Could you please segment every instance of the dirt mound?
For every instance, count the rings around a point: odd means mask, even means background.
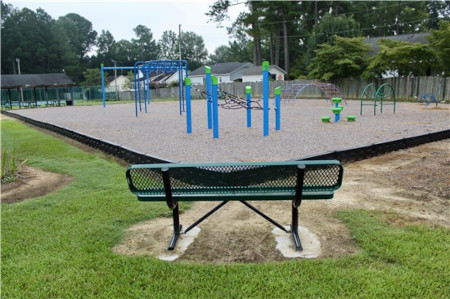
[[[1,201],[4,203],[13,203],[32,198],[43,196],[52,192],[69,184],[73,180],[70,176],[49,172],[28,166],[23,166],[17,174],[18,180],[13,182],[1,185]]]

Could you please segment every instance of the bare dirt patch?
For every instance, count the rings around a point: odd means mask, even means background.
[[[300,225],[306,227],[318,237],[321,243],[321,257],[337,257],[358,251],[346,226],[335,216],[337,212],[350,209],[380,210],[386,212],[386,219],[395,225],[421,224],[421,225],[450,227],[450,176],[448,172],[450,161],[450,140],[444,140],[345,165],[344,183],[341,189],[336,192],[334,199],[321,201],[304,201],[300,210]],[[200,225],[201,230],[198,236],[184,253],[175,249],[175,253],[180,255],[179,261],[187,261],[207,263],[220,263],[239,262],[250,263],[286,260],[275,247],[274,237],[271,231],[273,226],[238,202],[231,202]],[[115,252],[131,255],[140,255],[157,256],[172,254],[166,249],[172,233],[172,218],[160,218],[135,225],[127,231],[122,242],[114,248]],[[287,225],[290,221],[290,202],[254,202],[253,204],[281,223]],[[212,208],[216,203],[197,202],[192,208],[181,215],[181,222],[188,225]]]
[[[15,203],[27,199],[34,198],[46,195],[69,184],[72,180],[71,176],[54,173],[35,168],[28,166],[22,166],[20,171],[17,174],[18,180],[13,182],[1,185],[1,201],[4,203]]]

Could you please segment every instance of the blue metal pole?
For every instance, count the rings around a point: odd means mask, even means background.
[[[105,94],[105,86],[104,69],[104,65],[102,62],[101,67],[101,73],[102,89],[102,93],[103,107],[107,106],[106,105]]]
[[[247,86],[245,87],[246,93],[247,107],[247,126],[249,129],[252,125],[251,114],[251,94],[252,90],[251,86]]]
[[[335,122],[338,122],[339,120],[339,115],[341,114],[338,113],[336,114],[335,115]],[[338,108],[339,104],[337,102],[335,105],[335,108]]]
[[[134,77],[134,89],[135,105],[135,114],[137,118],[138,115],[137,98],[137,90],[136,77],[137,69],[135,66],[133,71]]]
[[[212,129],[212,92],[211,73],[211,68],[207,66],[205,66],[206,80],[206,92],[207,108],[208,128],[208,129]]]
[[[185,78],[186,94],[186,114],[187,128],[187,132],[188,134],[192,133],[192,129],[191,112],[191,79],[189,78]]]
[[[212,106],[213,126],[213,138],[219,138],[219,130],[218,125],[219,127],[218,120],[218,80],[216,76],[211,76],[212,86],[212,100],[213,98]]]
[[[179,114],[182,115],[182,110],[183,112],[182,105],[182,81],[183,81],[182,77],[181,70],[178,70],[178,74],[179,80],[178,79],[179,85],[178,83],[179,100]]]
[[[141,102],[141,84],[140,80],[139,69],[137,74],[138,88],[138,93],[139,107],[139,111],[142,111]],[[144,68],[141,69],[144,71]]]
[[[149,80],[149,73],[147,70],[146,74],[146,78],[145,82],[146,86],[146,98],[144,102],[145,104],[145,113],[147,113],[147,105],[149,102],[150,85]]]
[[[276,87],[275,90],[275,119],[276,121],[275,128],[277,131],[280,130],[280,122],[281,110],[280,101],[281,87]]]
[[[269,134],[269,81],[269,62],[265,60],[262,64],[263,78],[263,118],[264,136],[268,136]]]

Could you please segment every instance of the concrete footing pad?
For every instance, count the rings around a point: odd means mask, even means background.
[[[320,256],[321,250],[321,245],[319,240],[317,236],[309,231],[307,228],[300,226],[298,228],[299,235],[303,249],[303,251],[296,251],[294,246],[294,242],[291,234],[285,232],[278,228],[274,228],[272,232],[275,236],[277,244],[276,248],[280,251],[283,256],[287,258],[316,258]],[[286,230],[290,230],[290,227],[286,226]]]

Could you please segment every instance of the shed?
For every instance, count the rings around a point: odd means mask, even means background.
[[[11,107],[15,101],[19,107],[24,106],[39,106],[38,102],[45,102],[46,105],[60,105],[63,99],[69,105],[73,105],[73,87],[75,84],[66,74],[54,73],[49,74],[33,74],[11,75],[2,75],[1,78],[2,100],[2,107]],[[12,91],[17,92],[17,96],[13,98]],[[51,90],[52,96],[48,96]],[[61,91],[69,91],[62,94]],[[7,93],[8,97],[5,97],[5,93]]]

